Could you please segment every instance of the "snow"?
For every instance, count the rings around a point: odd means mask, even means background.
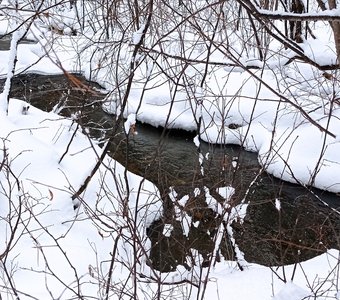
[[[185,207],[188,200],[189,200],[189,196],[187,195],[183,196],[181,199],[177,199],[177,194],[173,188],[171,188],[170,191],[169,196],[174,203],[175,214],[176,218],[177,221],[180,222],[183,232],[183,233],[186,237],[189,235],[190,229],[192,222],[192,217],[189,216],[187,212]]]
[[[5,110],[7,111],[8,107],[8,100],[10,89],[10,82],[13,76],[14,76],[15,64],[16,66],[17,49],[19,40],[23,37],[25,32],[24,28],[20,28],[20,29],[14,32],[11,40],[9,52],[7,71],[7,75],[5,84],[3,90],[3,91],[0,95],[0,109]]]
[[[127,119],[124,123],[124,127],[126,135],[127,133],[128,135],[130,131],[133,131],[131,132],[136,133],[134,129],[136,122],[136,115],[134,114],[130,114],[127,118]]]
[[[140,43],[141,37],[142,39],[143,32],[145,29],[145,24],[143,24],[137,31],[133,33],[132,38],[132,44],[134,45],[138,45],[136,44]]]
[[[275,200],[275,207],[279,212],[281,209],[281,202],[277,197]]]
[[[19,298],[10,293],[12,281],[21,299],[69,299],[73,298],[106,299],[106,281],[111,277],[110,299],[145,299],[161,292],[163,298],[180,299],[209,299],[296,300],[311,296],[317,299],[339,299],[339,250],[329,249],[326,253],[294,266],[270,268],[246,262],[234,239],[230,220],[243,218],[246,214],[247,202],[231,208],[230,214],[224,214],[235,188],[228,186],[216,189],[225,200],[221,205],[208,188],[193,188],[194,197],[205,193],[208,207],[227,222],[227,232],[234,246],[238,262],[222,260],[208,268],[201,268],[203,258],[192,249],[195,262],[188,260],[189,270],[180,265],[174,272],[160,273],[152,269],[147,259],[151,243],[146,234],[147,227],[154,221],[162,217],[162,201],[157,187],[152,183],[127,171],[117,162],[107,156],[81,197],[79,207],[75,210],[71,198],[95,165],[102,150],[79,131],[75,133],[76,125],[73,121],[54,114],[41,111],[20,100],[10,99],[7,113],[6,97],[10,88],[7,83],[0,97],[0,183],[0,259],[0,299]],[[121,45],[119,60],[115,61],[109,42],[97,46],[90,43],[98,37],[96,31],[85,32],[83,36],[71,36],[72,30],[78,30],[73,11],[64,9],[64,18],[56,19],[46,18],[46,24],[38,19],[27,36],[36,40],[37,44],[20,44],[15,52],[15,42],[20,39],[21,30],[14,32],[10,50],[0,50],[0,77],[10,78],[15,54],[18,60],[15,72],[33,72],[45,74],[68,72],[81,72],[90,79],[95,80],[112,92],[104,105],[106,112],[124,114],[126,135],[133,129],[137,120],[151,125],[198,131],[193,143],[198,147],[202,141],[219,144],[235,144],[257,153],[259,161],[266,171],[281,179],[338,193],[340,192],[340,136],[340,107],[333,100],[339,98],[338,74],[331,71],[331,79],[325,78],[319,69],[298,61],[285,65],[293,53],[283,49],[274,49],[272,56],[265,64],[252,56],[239,58],[245,67],[254,66],[260,68],[255,70],[225,66],[234,61],[215,50],[210,60],[225,67],[211,66],[204,85],[199,84],[205,64],[198,63],[185,69],[186,86],[192,89],[174,87],[143,54],[138,57],[142,62],[135,71],[135,77],[126,108],[119,101],[119,93],[124,93],[132,45],[139,43],[144,27],[132,32],[125,44]],[[335,63],[335,49],[324,29],[316,31],[319,39],[304,41],[302,48],[307,56],[322,65]],[[175,190],[171,187],[169,194],[184,235],[188,237],[190,226],[199,227],[199,221],[194,222],[186,211],[189,194],[179,199]],[[185,52],[188,58],[195,60],[205,59],[205,48],[197,44]],[[0,33],[9,32],[13,26],[1,15]],[[173,231],[173,224],[164,224],[163,236],[170,237]],[[168,59],[174,78],[183,70],[176,70],[176,60]],[[181,48],[169,43],[168,53],[175,56]],[[53,25],[65,34],[59,35],[48,30],[48,25]],[[111,72],[112,58],[115,62],[119,83]],[[188,45],[193,37],[189,30],[186,34]],[[275,208],[281,209],[280,199],[276,199]],[[12,236],[12,227],[17,221],[18,227]],[[111,274],[110,264],[113,254],[115,259]],[[135,269],[138,276],[134,279],[130,272]],[[274,52],[286,53],[284,59]],[[174,31],[169,40],[178,38]],[[275,275],[286,276],[285,282]],[[222,240],[219,233],[216,245]],[[205,158],[200,156],[201,167]],[[205,289],[196,288],[204,283]],[[236,157],[232,164],[237,168]]]
[[[275,300],[286,300],[284,299],[298,300],[306,298],[310,296],[313,296],[307,291],[302,289],[291,282],[287,282],[286,284],[275,297],[272,298]]]
[[[113,241],[117,236],[118,225],[126,224],[122,211],[126,208],[126,213],[131,214],[141,234],[140,239],[147,249],[146,227],[162,215],[162,207],[159,194],[155,186],[142,178],[128,172],[126,178],[129,188],[124,184],[124,167],[109,158],[105,158],[105,163],[91,181],[82,198],[83,203],[78,210],[74,211],[71,196],[73,191],[78,188],[97,160],[97,155],[102,150],[97,146],[91,147],[90,140],[79,131],[71,141],[76,125],[70,120],[62,119],[57,115],[43,112],[31,106],[27,114],[22,114],[22,107],[27,104],[22,101],[11,99],[7,117],[3,114],[0,122],[2,146],[6,151],[11,173],[16,179],[13,183],[18,182],[18,186],[12,185],[11,194],[7,194],[6,172],[1,172],[1,203],[0,210],[1,216],[18,217],[12,211],[19,208],[19,201],[23,201],[24,207],[21,216],[18,230],[28,232],[22,236],[15,236],[16,245],[6,258],[6,264],[15,266],[13,278],[19,291],[43,299],[48,298],[48,289],[56,296],[69,297],[68,285],[72,286],[76,278],[72,268],[76,270],[83,288],[82,293],[95,296],[97,292],[91,281],[90,266],[97,266],[97,259],[109,259]],[[1,254],[9,242],[10,230],[8,219],[2,218],[0,222],[1,232]],[[45,274],[46,266],[62,278],[64,283],[60,284],[52,275]],[[70,141],[71,143],[68,152],[59,164],[59,161]],[[121,241],[123,249],[130,252],[129,243]],[[102,216],[98,219],[89,218],[95,211]],[[122,207],[122,202],[127,199],[127,207]],[[126,261],[125,252],[118,254]],[[125,232],[125,238],[129,237],[131,233]],[[46,276],[46,289],[43,283]],[[102,249],[99,253],[96,248]]]
[[[171,224],[164,224],[163,233],[164,236],[169,237],[171,236],[171,232],[173,231],[173,225]]]
[[[229,201],[231,196],[234,194],[235,190],[234,188],[230,186],[225,186],[227,187],[221,187],[217,188],[217,191],[222,197],[226,199],[226,201]]]

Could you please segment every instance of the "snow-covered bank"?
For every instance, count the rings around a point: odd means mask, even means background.
[[[30,295],[39,299],[47,299],[51,295],[56,298],[68,299],[78,293],[78,297],[100,297],[102,291],[100,281],[106,280],[111,259],[120,261],[119,272],[114,273],[113,284],[118,284],[127,278],[134,263],[130,260],[137,256],[142,260],[151,245],[145,234],[147,226],[162,215],[162,203],[157,188],[150,182],[129,172],[125,173],[125,168],[108,157],[90,182],[85,192],[81,195],[82,203],[78,210],[74,211],[71,196],[77,190],[96,162],[101,149],[79,131],[76,131],[76,123],[51,113],[43,112],[31,106],[26,110],[27,103],[11,98],[8,116],[1,113],[0,125],[1,131],[1,162],[0,229],[2,233],[0,241],[0,250],[2,262],[0,288],[1,296],[11,298],[11,289],[6,293],[6,287],[13,281],[20,298],[25,295]],[[148,269],[144,261],[135,268]],[[112,249],[117,238],[117,253],[113,254]],[[134,238],[138,241],[138,245],[133,245]]]

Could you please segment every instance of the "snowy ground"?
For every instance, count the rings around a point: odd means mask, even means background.
[[[148,224],[162,215],[162,205],[158,190],[152,183],[126,171],[123,166],[107,157],[82,197],[82,205],[74,212],[71,196],[80,186],[95,164],[101,149],[79,131],[75,132],[76,124],[51,113],[42,112],[32,106],[25,112],[26,103],[11,98],[7,113],[0,111],[0,136],[3,150],[0,156],[1,181],[0,230],[4,233],[0,238],[0,294],[2,299],[16,299],[12,294],[15,289],[21,299],[70,299],[74,298],[105,299],[108,292],[111,299],[151,299],[161,293],[160,298],[199,299],[204,290],[206,299],[274,299],[278,300],[319,299],[340,299],[339,274],[339,251],[332,250],[300,265],[274,269],[243,262],[244,271],[239,271],[235,262],[223,261],[208,269],[200,269],[200,256],[190,271],[181,266],[174,272],[160,274],[149,267],[144,250],[148,251],[150,244],[145,231]],[[330,90],[338,97],[337,77],[331,82],[313,67],[302,63],[293,63],[283,68],[277,56],[266,62],[273,68],[251,71],[269,85],[255,81],[249,73],[238,69],[231,71],[227,68],[216,68],[207,79],[204,88],[196,88],[191,99],[184,91],[173,91],[165,84],[159,84],[163,77],[148,78],[147,87],[156,86],[145,91],[140,105],[141,96],[149,66],[145,63],[135,72],[138,80],[134,83],[124,115],[128,118],[127,129],[136,119],[157,126],[167,126],[196,131],[198,117],[202,117],[199,135],[202,140],[215,143],[238,144],[259,153],[259,160],[268,172],[285,180],[314,186],[334,192],[340,192],[340,143],[340,110],[336,105],[331,109]],[[81,71],[89,78],[94,79],[113,92],[104,107],[112,113],[120,113],[120,104],[116,102],[114,80],[105,68],[91,74],[94,62],[89,60],[94,47],[86,47],[88,42],[84,37],[48,34],[35,23],[29,35],[37,44],[19,44],[16,72],[24,70],[48,74],[61,72],[60,63],[65,71]],[[315,59],[334,60],[333,52],[329,50],[329,36],[321,36],[317,43],[306,42],[304,46]],[[0,75],[8,75],[8,61],[15,52],[11,51],[0,51]],[[308,117],[333,135],[327,134],[311,123],[297,105],[309,112]],[[189,75],[195,75],[205,65],[200,65],[186,70]],[[289,98],[293,104],[282,100],[288,87],[294,96]],[[0,31],[9,31],[8,21],[0,20]],[[45,55],[53,37],[53,51]],[[211,58],[217,61],[225,58],[217,54]],[[157,281],[176,284],[158,286]],[[111,288],[106,285],[112,271]],[[202,288],[202,278],[206,278],[206,290]],[[140,275],[135,278],[131,275],[131,270]],[[214,98],[215,94],[224,94],[221,98]],[[230,124],[237,124],[236,129],[229,128]],[[288,279],[286,285],[279,277]],[[322,82],[322,91],[316,91]],[[116,258],[111,269],[112,256]],[[296,85],[299,80],[304,83]]]
[[[204,275],[200,274],[200,257],[196,256],[196,265],[189,271],[181,266],[174,272],[160,274],[147,266],[140,246],[134,255],[132,232],[139,232],[138,240],[146,250],[150,246],[145,234],[145,227],[153,220],[159,218],[162,212],[160,197],[154,185],[131,173],[127,174],[128,190],[125,181],[123,167],[108,157],[82,197],[85,202],[74,212],[71,194],[80,184],[95,162],[100,149],[81,133],[77,132],[63,160],[59,162],[77,126],[70,120],[61,119],[56,115],[30,107],[26,115],[21,112],[27,104],[11,98],[8,116],[2,113],[0,122],[2,145],[6,159],[10,167],[11,174],[6,167],[1,174],[1,216],[9,216],[1,219],[1,254],[9,245],[12,249],[2,259],[0,293],[3,299],[12,299],[9,286],[13,283],[20,299],[70,299],[76,297],[104,299],[106,294],[105,282],[108,277],[110,263],[117,235],[121,234],[117,247],[116,258],[111,280],[113,288],[110,292],[110,299],[122,299],[120,289],[126,293],[126,298],[130,299],[129,293],[133,293],[134,281],[129,275],[136,254],[141,261],[136,270],[145,275],[137,281],[137,294],[140,299],[149,299],[158,294],[158,284],[149,278],[158,278],[162,281],[176,284],[161,286],[162,299],[195,299],[200,290],[182,281],[188,279],[198,286],[201,278],[209,271],[206,292],[207,299],[220,299],[227,295],[229,299],[268,299],[295,300],[311,295],[312,289],[320,299],[337,299],[339,272],[339,251],[334,250],[299,265],[295,271],[293,266],[275,269],[277,276],[268,268],[244,262],[244,271],[240,272],[235,262],[223,261],[210,269],[203,269]],[[129,189],[129,212],[131,219],[124,217],[122,202]],[[130,232],[131,220],[136,220],[137,231]],[[18,219],[18,226],[11,241],[11,232]],[[287,276],[287,285],[280,280],[278,276]],[[218,191],[227,195],[231,192],[227,189]],[[125,229],[119,231],[120,226],[126,225]],[[5,274],[4,264],[10,274]],[[22,211],[18,217],[19,206]]]

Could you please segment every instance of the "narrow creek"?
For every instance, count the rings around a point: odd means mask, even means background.
[[[259,175],[260,167],[257,161],[257,154],[248,152],[237,146],[220,146],[201,143],[200,152],[207,158],[204,162],[204,176],[201,175],[198,150],[193,141],[195,134],[177,130],[165,130],[138,123],[136,127],[137,135],[126,136],[121,129],[109,154],[133,172],[153,182],[161,192],[165,211],[163,219],[155,222],[147,231],[152,243],[151,259],[155,268],[161,271],[171,271],[179,264],[187,265],[187,259],[193,249],[197,249],[208,266],[214,246],[214,237],[218,226],[223,220],[207,205],[203,189],[208,188],[212,196],[223,201],[215,189],[232,185],[236,191],[231,200],[237,204],[247,195],[248,207],[244,222],[233,222],[234,236],[247,261],[259,263],[267,266],[289,264],[303,261],[320,254],[331,248],[340,248],[340,217],[339,213],[340,199],[338,195],[314,189],[310,191],[305,188],[278,180],[265,173]],[[35,106],[47,111],[55,110],[66,117],[81,111],[79,122],[84,125],[91,136],[99,140],[111,133],[115,118],[102,110],[100,101],[104,96],[99,92],[95,95],[75,87],[73,83],[61,75],[46,76],[34,74],[15,76],[11,91],[11,97],[23,99]],[[177,200],[187,195],[188,200],[184,209],[197,226],[191,225],[188,235],[184,235],[180,222],[174,216],[174,202],[169,195],[170,187],[177,192]],[[229,238],[226,234],[222,240],[220,253],[227,259],[234,259],[234,252]],[[96,84],[85,81],[82,76],[72,75],[86,86],[100,88]],[[172,224],[173,230],[170,236],[163,235],[164,224]],[[281,209],[277,210],[276,199],[280,199]],[[196,188],[202,192],[198,194],[193,192]],[[4,81],[2,79],[0,86],[1,91]]]

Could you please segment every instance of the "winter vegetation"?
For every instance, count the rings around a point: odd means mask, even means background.
[[[289,300],[312,299],[340,299],[340,227],[331,228],[337,247],[324,247],[317,257],[287,265],[261,265],[247,260],[234,235],[235,223],[242,224],[249,208],[249,196],[256,186],[256,179],[265,172],[285,181],[310,189],[315,188],[336,194],[340,192],[340,1],[286,0],[282,1],[228,0],[205,1],[125,0],[108,1],[60,0],[1,0],[0,5],[0,41],[9,40],[9,47],[0,51],[0,76],[4,81],[0,97],[0,299],[262,299]],[[234,178],[214,187],[193,185],[191,193],[183,196],[170,185],[166,196],[146,177],[135,175],[109,155],[115,137],[123,128],[126,139],[134,138],[136,121],[165,129],[179,129],[196,133],[194,141],[198,152],[200,176],[204,179],[208,157],[201,152],[201,144],[237,145],[256,154],[261,168],[240,198]],[[100,139],[93,139],[80,122],[81,109],[69,117],[58,116],[59,106],[47,112],[34,107],[29,102],[9,97],[15,76],[28,73],[63,74],[73,86],[84,94],[83,106],[91,107],[97,94],[104,91],[105,97],[99,104],[115,121],[111,134]],[[172,270],[160,270],[151,256],[153,244],[148,233],[152,223],[161,220],[168,213],[164,198],[169,200],[174,221],[163,224],[162,235],[166,238],[173,236],[175,224],[180,224],[181,236],[188,237],[191,228],[198,228],[203,221],[189,210],[193,200],[202,196],[218,224],[210,236],[214,246],[208,260],[195,248],[190,249],[190,254]],[[101,85],[102,90],[96,90],[79,81],[73,74],[80,74]],[[233,259],[225,256],[222,250],[226,237],[229,241]],[[281,212],[280,197],[271,199],[276,212]],[[236,172],[239,166],[235,159],[227,167]],[[340,199],[332,214],[339,215]]]

